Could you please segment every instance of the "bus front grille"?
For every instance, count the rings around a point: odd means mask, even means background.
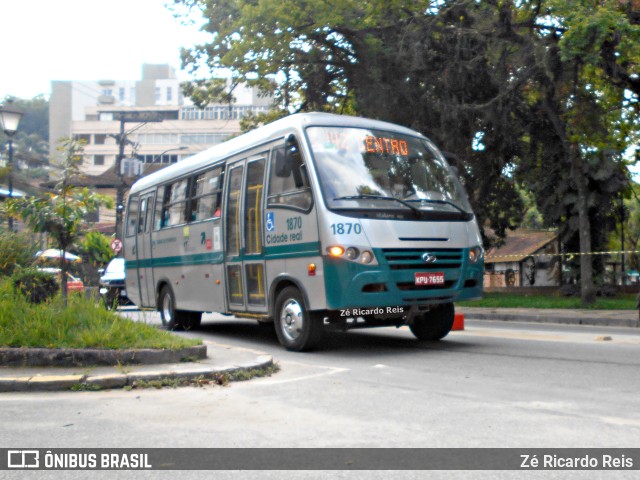
[[[380,263],[388,268],[392,273],[397,289],[404,292],[427,293],[436,290],[445,290],[455,288],[461,276],[461,271],[464,261],[465,250],[461,249],[445,249],[441,248],[425,249],[410,249],[392,248],[390,249],[382,249],[382,258]],[[415,285],[415,275],[419,272],[445,272],[445,283],[440,285]]]
[[[464,252],[462,249],[383,249],[382,252],[384,261],[391,270],[405,270],[426,271],[435,269],[439,270],[446,269],[460,269],[462,265]],[[425,253],[434,259],[428,263],[424,260]]]

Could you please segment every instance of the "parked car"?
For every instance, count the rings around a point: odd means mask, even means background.
[[[67,292],[82,292],[84,289],[84,285],[82,281],[68,272],[66,272],[67,276]],[[61,284],[62,275],[62,271],[60,268],[46,267],[42,267],[37,269],[38,270],[55,276],[58,284]]]
[[[129,305],[133,303],[128,299],[125,284],[125,258],[114,258],[109,263],[100,278],[100,295],[108,309],[122,305]]]

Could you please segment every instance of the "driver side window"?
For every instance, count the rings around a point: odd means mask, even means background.
[[[286,143],[275,147],[271,150],[270,161],[269,195],[267,201],[267,207],[286,207],[308,211],[312,204],[312,198],[307,168],[304,162],[297,142],[293,139],[289,139]]]

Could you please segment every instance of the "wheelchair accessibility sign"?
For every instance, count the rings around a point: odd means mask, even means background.
[[[266,215],[266,228],[268,232],[272,232],[275,231],[275,227],[274,214],[273,212],[267,212]]]

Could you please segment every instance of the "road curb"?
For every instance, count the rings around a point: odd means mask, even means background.
[[[132,387],[141,382],[154,382],[175,379],[189,381],[200,379],[213,379],[219,375],[272,367],[274,358],[270,355],[259,355],[254,360],[235,365],[208,366],[204,364],[188,365],[184,363],[180,364],[158,365],[158,368],[150,371],[113,374],[99,374],[40,375],[17,377],[0,377],[0,392],[22,392],[45,391],[78,390],[99,390]]]
[[[207,348],[205,344],[173,350],[165,349],[125,349],[121,350],[103,349],[69,349],[27,348],[0,348],[0,365],[10,367],[83,367],[129,365],[156,364],[164,364],[177,363],[186,360],[200,360],[207,357]]]
[[[534,314],[516,314],[502,313],[494,311],[486,312],[473,312],[463,311],[466,320],[482,320],[512,322],[555,324],[574,325],[601,326],[640,328],[640,321],[636,319],[598,317],[562,316],[557,316],[545,314],[543,312]]]

